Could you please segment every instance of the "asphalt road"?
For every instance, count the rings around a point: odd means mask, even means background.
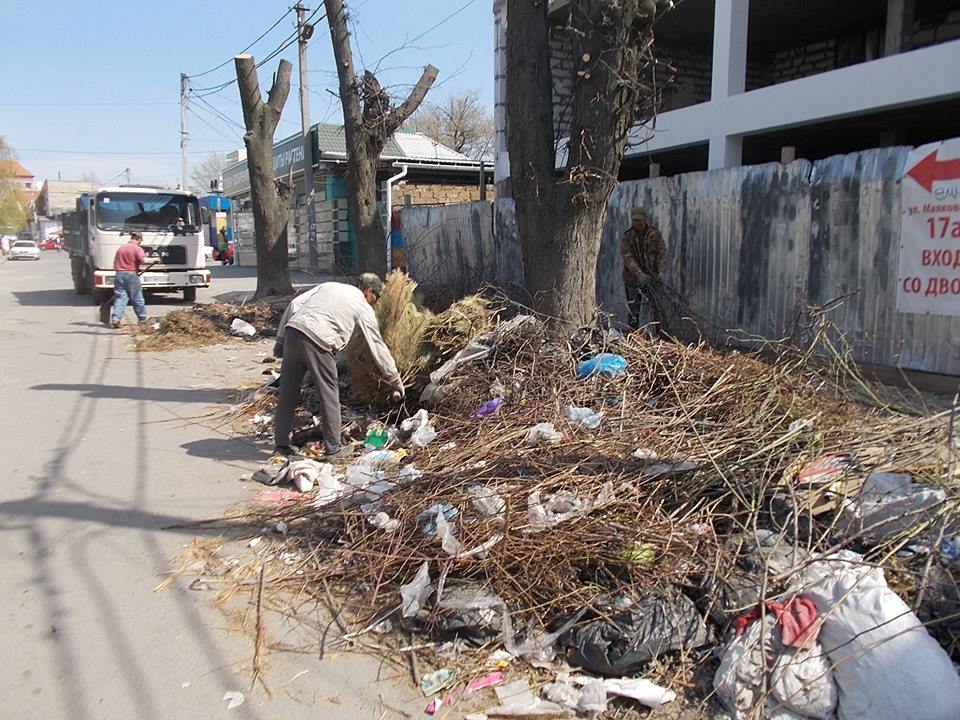
[[[196,529],[162,529],[215,515],[252,492],[236,478],[264,453],[260,447],[181,420],[230,403],[229,392],[252,375],[251,352],[267,352],[231,344],[203,350],[137,354],[128,349],[128,336],[98,325],[90,299],[73,294],[66,255],[45,252],[39,262],[0,263],[0,455],[5,472],[0,485],[0,531],[3,574],[0,583],[0,704],[2,716],[19,718],[123,718],[375,718],[395,716],[377,700],[382,695],[393,706],[422,710],[422,702],[404,680],[388,681],[384,669],[370,658],[347,655],[320,660],[313,656],[273,653],[268,659],[272,697],[250,686],[251,640],[233,629],[212,603],[211,593],[191,591],[184,581],[161,593],[154,592],[173,556],[200,534]],[[200,300],[253,289],[255,282],[248,268],[216,268],[214,288],[200,293]],[[152,316],[184,305],[172,297],[147,304]],[[230,711],[221,697],[228,691],[245,692],[246,703]]]

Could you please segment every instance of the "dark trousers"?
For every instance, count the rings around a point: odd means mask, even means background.
[[[279,395],[274,421],[275,431],[275,444],[279,446],[289,445],[294,414],[300,398],[302,381],[307,370],[311,371],[320,399],[322,416],[321,427],[325,451],[329,454],[337,452],[340,446],[341,420],[338,377],[335,353],[321,348],[300,331],[287,327],[284,338]]]

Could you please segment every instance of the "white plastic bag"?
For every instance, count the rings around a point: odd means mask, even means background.
[[[429,563],[424,561],[413,580],[409,583],[400,586],[400,591],[402,601],[401,610],[403,617],[410,617],[414,615],[421,609],[433,590],[430,580],[429,571]]]
[[[239,336],[252,337],[256,335],[257,331],[254,326],[240,318],[234,318],[230,327],[232,333]]]
[[[427,424],[416,429],[411,436],[410,444],[415,448],[423,448],[431,442],[437,437],[437,432],[433,425]]]
[[[551,445],[560,442],[563,438],[562,432],[557,431],[552,423],[539,423],[531,428],[525,439],[525,445],[528,447],[535,447],[540,444]]]
[[[578,429],[597,429],[601,424],[603,417],[603,412],[596,413],[589,408],[569,405],[566,410],[566,416],[568,420],[575,424]]]
[[[833,717],[838,702],[838,690],[834,680],[830,661],[820,644],[816,643],[808,649],[786,649],[777,660],[770,674],[770,689],[773,696],[779,703],[802,716],[822,720],[828,720]]]
[[[865,565],[861,556],[848,551],[841,552],[811,564],[804,571],[796,588],[815,602],[823,622],[818,638],[834,668],[834,677],[839,689],[838,716],[844,720],[904,720],[909,717],[930,720],[955,720],[960,717],[960,680],[949,657],[900,597],[888,588],[881,569]]]
[[[871,472],[867,477],[857,498],[846,503],[844,507],[844,519],[849,533],[864,532],[865,539],[876,542],[918,525],[933,516],[937,508],[947,500],[946,492],[941,488],[929,485],[915,484],[909,474],[903,473]]]

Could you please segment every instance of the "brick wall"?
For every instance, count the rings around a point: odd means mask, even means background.
[[[919,18],[915,20],[912,36],[910,42],[910,47],[916,49],[960,38],[960,9],[950,11],[944,16],[928,18]]]
[[[671,66],[676,73],[673,81],[665,89],[661,111],[666,112],[710,101],[712,80],[712,56],[696,52],[677,49],[663,48],[658,51],[658,60],[665,65],[661,65],[658,70],[658,80],[662,83],[668,79],[671,73],[667,65]]]
[[[479,185],[428,184],[400,183],[392,188],[393,195],[392,202],[394,207],[398,208],[404,205],[406,196],[410,196],[411,205],[451,205],[478,201],[480,197]],[[494,188],[493,184],[487,184],[487,200],[494,200]]]

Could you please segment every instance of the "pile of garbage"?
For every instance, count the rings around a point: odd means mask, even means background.
[[[162,316],[158,321],[159,327],[142,332],[136,339],[135,347],[139,351],[163,351],[182,348],[199,347],[221,343],[231,337],[271,337],[275,335],[281,317],[290,298],[277,298],[271,301],[244,304],[218,303],[198,304],[188,309],[174,310]]]
[[[486,717],[596,717],[614,702],[656,707],[680,696],[715,695],[733,718],[960,718],[960,680],[957,676],[960,540],[956,509],[956,446],[949,432],[949,412],[918,417],[854,395],[838,382],[837,370],[785,350],[774,360],[591,328],[563,337],[533,317],[519,316],[475,337],[432,373],[416,413],[370,429],[367,450],[347,467],[337,468],[306,458],[277,462],[276,484],[292,483],[298,490],[264,491],[248,519],[256,530],[254,557],[236,557],[224,545],[202,562],[198,572],[249,589],[253,568],[263,567],[263,592],[297,592],[299,621],[316,623],[307,595],[353,626],[343,636],[376,635],[384,652],[436,668],[418,675],[428,712],[485,695]]]

